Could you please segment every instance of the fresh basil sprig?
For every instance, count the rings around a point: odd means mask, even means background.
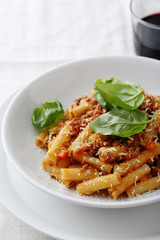
[[[38,129],[43,129],[51,126],[57,124],[60,119],[63,116],[64,112],[63,108],[60,102],[56,100],[54,101],[42,103],[41,104],[39,108],[35,108],[32,114],[32,124]]]
[[[142,103],[144,99],[144,97],[142,93],[143,91],[139,85],[135,83],[127,81],[123,82],[119,80],[113,79],[107,80],[109,81],[102,82],[102,80],[98,79],[96,83],[94,88],[97,101],[105,108],[112,109],[114,105],[118,106],[126,110],[133,110],[138,108]]]
[[[108,80],[106,79],[105,78],[104,82],[100,79],[97,80],[95,85],[94,86],[94,94],[98,103],[104,108],[112,109],[113,105],[112,104],[108,102],[102,97],[101,92],[98,88],[97,85],[102,84],[110,84],[113,80],[115,78],[112,78]]]
[[[89,124],[89,127],[95,132],[97,132],[103,135],[113,135],[123,137],[128,137],[135,134],[139,133],[144,129],[146,128],[147,124],[148,123],[153,120],[147,120],[147,115],[143,112],[139,110],[128,111],[124,109],[116,108],[113,109],[107,113],[101,115],[96,119]]]

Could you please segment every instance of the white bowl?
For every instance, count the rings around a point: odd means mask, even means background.
[[[93,208],[77,205],[59,198],[54,197],[36,187],[24,178],[14,167],[7,158],[2,145],[1,136],[1,126],[4,113],[11,99],[4,102],[4,104],[0,106],[0,182],[0,200],[9,210],[26,223],[40,231],[56,239],[71,240],[114,240],[124,239],[127,240],[159,240],[160,238],[159,228],[160,216],[160,202],[136,208],[106,209]]]
[[[93,87],[94,82],[99,78],[108,78],[116,76],[118,79],[132,81],[139,83],[142,87],[152,93],[160,94],[160,84],[159,80],[160,72],[160,61],[139,57],[117,57],[107,57],[81,60],[60,66],[37,78],[18,92],[13,99],[7,109],[4,117],[2,129],[2,135],[4,148],[10,161],[20,174],[27,180],[35,186],[49,194],[71,201],[78,204],[94,207],[109,208],[120,208],[137,206],[152,203],[160,200],[160,189],[143,195],[128,199],[119,199],[115,200],[103,197],[85,196],[81,196],[75,193],[75,191],[67,189],[60,184],[55,180],[50,178],[48,174],[42,169],[42,163],[45,155],[44,151],[36,147],[34,141],[38,131],[32,126],[31,119],[33,109],[43,102],[58,99],[63,105],[65,109],[77,98],[85,94],[88,94]]]

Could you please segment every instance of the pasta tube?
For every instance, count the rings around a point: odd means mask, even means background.
[[[62,179],[62,174],[61,170],[62,168],[54,166],[46,162],[42,162],[44,163],[42,164],[45,170],[49,172],[51,176],[56,178],[59,182],[63,183],[66,187],[70,187],[71,183],[71,181],[67,181]]]
[[[89,154],[83,153],[82,153],[79,151],[73,151],[73,155],[74,159],[82,164],[88,164],[92,166],[105,173],[110,173],[113,167],[113,165],[108,163],[105,163],[99,159],[88,155]]]
[[[106,189],[112,186],[119,184],[121,181],[121,179],[118,173],[113,173],[115,174],[111,174],[103,176],[97,177],[91,180],[85,181],[77,185],[76,189],[78,193],[83,195],[84,194],[90,194],[99,190]]]
[[[153,159],[153,158],[158,156],[160,153],[160,143],[156,143],[156,146],[154,151],[145,150],[136,158],[131,159],[130,161],[124,162],[120,164],[115,166],[114,168],[114,172],[118,172],[121,176],[123,176],[135,169],[137,168],[148,161],[148,160]]]
[[[82,168],[63,168],[62,171],[62,180],[69,181],[67,180],[72,181],[82,181],[94,178],[98,176],[98,172],[97,170],[92,168],[88,169]]]
[[[128,197],[132,197],[137,195],[140,194],[144,193],[157,188],[160,188],[160,176],[156,176],[158,177],[154,177],[138,183],[127,189],[126,194],[127,192]]]
[[[71,135],[69,125],[70,122],[67,122],[65,126],[63,127],[59,133],[49,145],[49,148],[44,161],[47,162],[52,162],[55,166],[57,162],[59,149],[63,147],[64,143],[69,142],[71,138]]]
[[[118,185],[114,187],[109,189],[109,192],[114,199],[115,199],[128,188],[134,184],[136,184],[137,181],[144,176],[149,173],[151,169],[150,168],[147,164],[144,164],[144,165],[137,169],[133,171],[124,177],[123,176],[121,184]]]

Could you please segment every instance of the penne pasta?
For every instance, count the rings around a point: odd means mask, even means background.
[[[82,181],[94,178],[98,176],[99,174],[97,170],[92,168],[63,168],[62,171],[62,180],[73,181]]]
[[[62,179],[62,171],[61,173],[62,168],[54,166],[49,163],[44,161],[42,165],[43,165],[44,169],[49,172],[51,176],[56,178],[59,182],[63,183],[67,188],[71,186],[71,181],[67,181]]]
[[[55,165],[56,165],[58,157],[58,153],[61,147],[62,148],[65,142],[65,144],[70,141],[71,137],[69,125],[70,122],[67,122],[65,126],[64,126],[56,137],[51,143],[49,146],[49,148],[44,161],[47,162],[47,161],[51,162]]]
[[[114,170],[114,172],[118,172],[121,176],[123,176],[135,169],[137,168],[151,159],[153,159],[153,158],[158,156],[160,153],[160,143],[157,143],[154,151],[145,150],[136,158],[129,160],[131,161],[124,162],[118,165],[115,165]]]
[[[109,189],[109,193],[111,194],[112,198],[114,198],[115,199],[127,189],[134,184],[136,184],[137,181],[141,178],[149,173],[151,169],[150,168],[147,164],[144,164],[144,165],[133,171],[124,177],[122,178],[122,182],[120,184]]]
[[[85,181],[77,185],[76,189],[78,193],[82,195],[85,194],[92,194],[94,192],[104,189],[106,189],[112,186],[119,184],[121,181],[121,179],[118,173],[113,173],[115,174],[111,174],[103,176],[97,177],[91,180]]]
[[[84,114],[89,110],[90,110],[93,105],[94,107],[94,103],[91,101],[87,101],[84,99],[82,99],[79,106],[74,107],[71,111],[71,115],[75,117],[76,117],[80,116]]]
[[[97,158],[90,156],[84,153],[82,153],[78,151],[74,151],[73,153],[73,157],[74,159],[82,164],[87,164],[91,165],[91,166],[96,168],[102,172],[105,173],[110,173],[113,167],[113,165],[112,164],[108,164],[103,162]]]
[[[79,148],[81,144],[82,145],[87,139],[88,141],[89,136],[93,133],[93,130],[90,129],[88,124],[86,127],[78,136],[71,144],[69,148],[69,150],[74,150]]]
[[[49,135],[47,131],[45,131],[41,132],[38,136],[36,136],[35,140],[35,144],[39,147],[41,148],[48,149],[48,145]]]
[[[126,153],[126,149],[118,146],[116,147],[103,147],[99,148],[98,153],[100,160],[104,161],[105,162],[115,162],[116,160],[119,161],[122,159],[123,159],[123,158]]]
[[[127,192],[128,197],[132,197],[138,195],[138,194],[142,194],[151,190],[155,189],[160,188],[160,176],[156,176],[158,177],[154,177],[140,182],[135,185],[132,186],[126,190],[126,194]]]

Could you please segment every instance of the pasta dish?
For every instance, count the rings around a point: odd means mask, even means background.
[[[132,82],[122,81],[112,78],[103,80],[98,79],[95,84],[89,95],[78,98],[64,112],[61,104],[58,100],[41,104],[41,108],[37,108],[33,111],[32,120],[33,125],[41,130],[41,133],[36,137],[35,142],[38,147],[43,148],[46,152],[45,158],[42,164],[44,169],[53,177],[68,188],[74,188],[78,194],[84,195],[88,195],[102,190],[107,191],[110,196],[115,199],[122,195],[129,197],[133,197],[155,189],[160,188],[160,144],[159,140],[160,124],[160,97],[146,93],[138,84]]]

